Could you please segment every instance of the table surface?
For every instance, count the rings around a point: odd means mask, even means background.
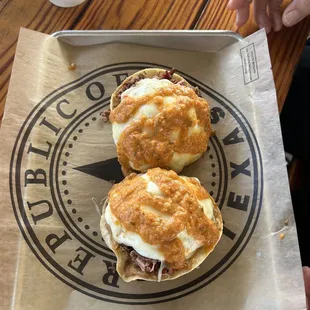
[[[87,0],[78,7],[66,9],[56,7],[46,0],[0,0],[0,120],[3,113],[13,60],[20,26],[49,34],[64,29],[157,29],[214,29],[233,30],[245,37],[258,29],[252,18],[244,27],[238,29],[234,24],[235,14],[226,9],[227,1],[219,0],[106,0],[95,1]],[[271,33],[268,37],[271,58],[278,98],[279,111],[282,109],[292,78],[294,70],[301,53],[310,29],[309,18],[289,29],[283,29],[278,33]],[[8,309],[14,276],[14,269],[11,265],[10,254],[11,250],[9,242],[2,252],[3,258],[0,270],[6,273],[7,277],[0,277],[1,295],[1,305]],[[5,230],[7,236],[16,237],[18,231]],[[2,214],[3,217],[13,217],[11,210],[1,210],[6,214]],[[287,1],[283,6],[287,5]]]

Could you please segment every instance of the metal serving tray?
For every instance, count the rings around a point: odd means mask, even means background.
[[[218,30],[214,31],[202,30],[203,31],[193,30],[173,30],[163,31],[151,30],[147,31],[143,30],[98,30],[92,31],[84,30],[80,31],[74,30],[66,30],[54,33],[53,36],[69,44],[76,46],[88,46],[100,44],[115,43],[127,43],[151,46],[156,47],[164,47],[190,51],[211,52],[216,52],[238,41],[242,40],[241,36],[235,32]]]

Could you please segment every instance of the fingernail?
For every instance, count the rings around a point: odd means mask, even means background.
[[[230,10],[231,9],[232,1],[233,0],[230,0],[227,5],[227,8]]]
[[[237,27],[241,27],[244,23],[242,23],[240,19],[239,14],[237,14],[235,24],[236,22]]]
[[[277,32],[281,30],[282,26],[282,21],[280,17],[278,19],[277,17],[274,21],[273,26],[275,32]]]
[[[277,32],[279,32],[280,31],[282,27],[282,23],[278,22],[276,23],[275,23],[274,27],[274,31]]]
[[[244,21],[240,20],[237,18],[235,23],[238,28],[242,27],[245,23]]]
[[[282,25],[275,25],[273,28],[275,32],[279,32],[282,28]]]
[[[239,23],[238,25],[239,21],[239,17],[237,14],[235,21],[236,26],[239,27]]]
[[[299,11],[297,10],[293,10],[287,13],[283,16],[283,22],[285,26],[289,27],[294,25],[299,22],[302,18],[302,17]]]

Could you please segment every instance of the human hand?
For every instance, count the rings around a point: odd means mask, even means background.
[[[283,0],[254,0],[253,3],[254,17],[260,29],[264,27],[267,33],[269,33],[272,27],[275,31],[279,31],[282,27],[283,24],[288,27],[292,26],[300,21],[310,15],[310,0],[294,0],[285,10],[281,17],[281,13],[280,6]],[[227,6],[228,9],[236,11],[236,23],[238,27],[242,26],[248,21],[249,17],[249,11],[252,0],[230,0]]]
[[[308,267],[303,267],[303,271],[304,277],[305,288],[307,303],[307,309],[310,310],[310,268]]]

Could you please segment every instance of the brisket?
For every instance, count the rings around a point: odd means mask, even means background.
[[[166,79],[171,81],[172,83],[181,85],[188,86],[185,80],[183,81],[179,81],[173,78],[173,74],[177,71],[173,68],[169,70],[164,70],[166,71],[162,74],[163,73],[157,74],[159,75],[155,78],[162,79]],[[117,95],[119,100],[121,100],[121,94],[125,91],[133,86],[135,86],[138,81],[145,78],[141,73],[140,75],[132,77],[130,80],[123,84],[121,89],[118,93]],[[195,86],[190,85],[191,89],[192,87],[196,93],[200,98],[201,96],[200,91],[198,87],[193,87]]]
[[[109,120],[109,118],[111,111],[109,108],[108,110],[106,110],[100,113],[101,116],[103,121],[106,122],[110,121]]]
[[[159,77],[162,79],[166,79],[171,80],[173,75],[174,74],[176,70],[173,68],[170,70],[166,70],[165,73],[161,76]]]
[[[135,85],[136,85],[136,83],[142,79],[144,79],[144,77],[141,73],[140,75],[134,76],[130,78],[127,82],[122,85],[121,89],[118,93],[117,95],[120,101],[121,97],[121,94],[127,90],[128,89]]]
[[[128,253],[130,258],[134,264],[135,263],[143,272],[149,273],[153,273],[152,272],[158,273],[161,263],[161,261],[159,260],[147,258],[143,256],[138,253],[131,247],[126,246],[124,245],[120,245],[122,250]],[[172,268],[163,268],[162,274],[172,274],[173,270]]]
[[[154,272],[158,272],[161,263],[159,260],[151,259],[144,257],[139,254],[135,251],[133,250],[129,254],[133,262],[140,267],[140,269],[144,272],[150,273]]]

